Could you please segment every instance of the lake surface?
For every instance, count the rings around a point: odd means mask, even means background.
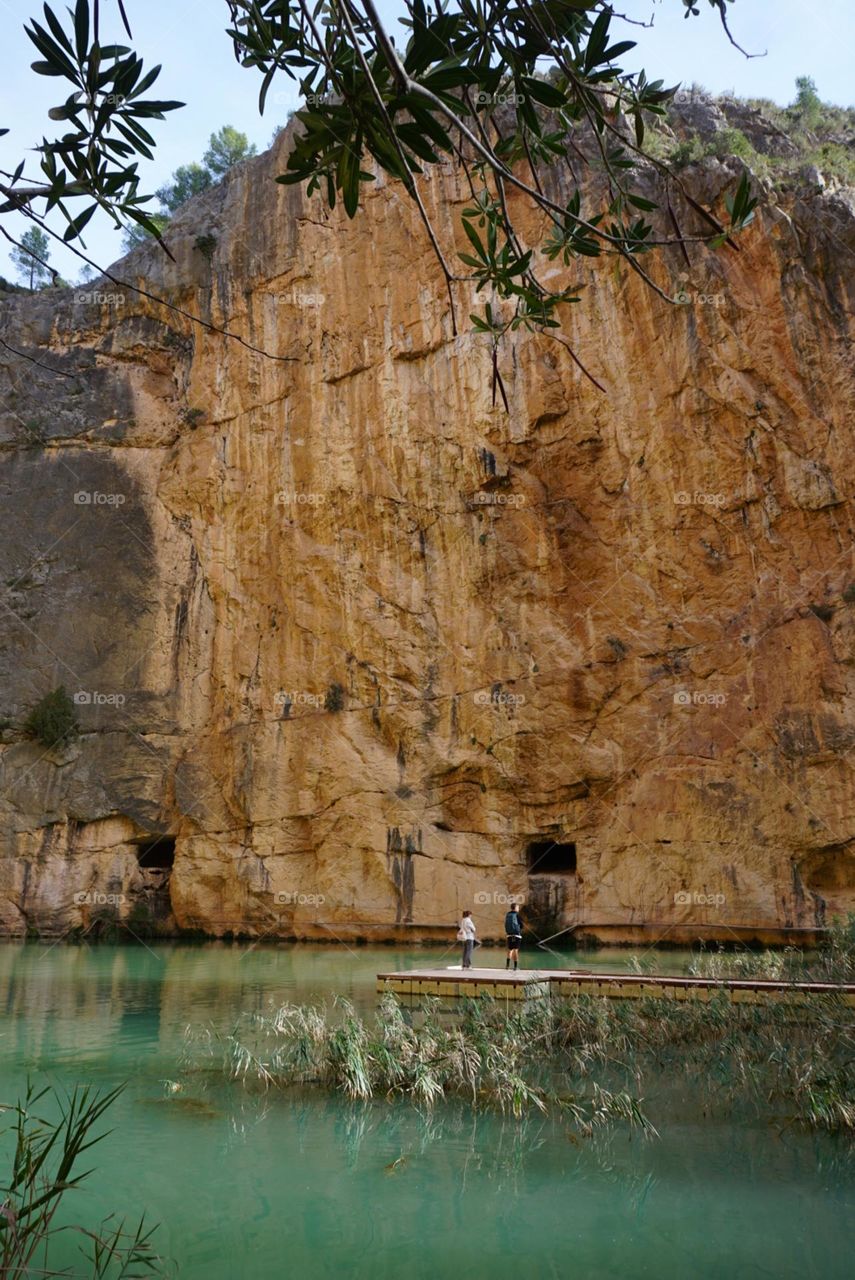
[[[0,1103],[15,1101],[29,1077],[58,1085],[130,1083],[111,1113],[115,1132],[92,1152],[97,1171],[70,1203],[74,1220],[93,1223],[112,1211],[158,1221],[158,1243],[183,1280],[356,1279],[493,1280],[500,1274],[639,1280],[837,1279],[854,1274],[855,1162],[844,1142],[794,1130],[770,1116],[705,1109],[686,1082],[662,1079],[648,1092],[647,1112],[663,1136],[647,1142],[619,1127],[595,1143],[575,1139],[560,1119],[517,1121],[446,1104],[425,1116],[406,1103],[352,1104],[309,1089],[258,1096],[212,1072],[181,1073],[187,1026],[230,1030],[241,1011],[269,1011],[286,1001],[318,1001],[345,993],[362,1011],[374,1008],[377,971],[438,963],[437,951],[229,945],[50,946],[1,944]],[[627,951],[565,954],[565,963],[587,968],[626,967]],[[658,968],[679,972],[687,957],[666,951]],[[484,948],[479,962],[503,964],[502,953]],[[67,1255],[55,1256],[65,1265],[77,1260],[69,1239]],[[182,1091],[170,1094],[168,1081],[182,1080]]]

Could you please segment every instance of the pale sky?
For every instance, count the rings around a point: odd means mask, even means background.
[[[654,23],[650,29],[614,22],[621,39],[634,38],[639,47],[620,60],[625,69],[644,67],[650,79],[663,78],[667,84],[698,82],[713,92],[734,91],[741,96],[768,97],[782,104],[792,101],[796,76],[811,75],[822,99],[850,106],[855,100],[852,53],[855,48],[855,0],[737,0],[728,6],[730,30],[747,52],[766,56],[747,59],[729,44],[709,0],[695,0],[701,15],[684,19],[681,0],[620,0],[615,9],[639,21]],[[210,133],[228,122],[245,132],[261,151],[298,101],[291,81],[282,76],[271,88],[264,117],[259,117],[257,99],[261,76],[237,65],[224,32],[228,11],[224,0],[125,0],[137,50],[148,68],[160,62],[164,68],[151,94],[184,101],[188,105],[150,128],[158,144],[154,162],[140,162],[144,186],[151,192],[164,183],[179,164],[201,159]],[[0,0],[3,41],[0,50],[0,123],[12,132],[0,141],[0,168],[13,170],[34,143],[57,129],[47,118],[47,110],[67,97],[66,82],[37,76],[29,66],[38,55],[23,31],[25,21],[42,13],[39,0]],[[121,256],[121,236],[99,213],[85,232],[88,254],[103,266]],[[102,40],[124,41],[114,0],[103,0]],[[75,280],[81,264],[65,249],[56,244],[51,259],[67,278]],[[17,278],[7,254],[0,249],[0,274]],[[394,0],[380,0],[386,16],[401,12]],[[24,221],[4,220],[11,232],[20,233]],[[63,0],[50,0],[61,13]]]

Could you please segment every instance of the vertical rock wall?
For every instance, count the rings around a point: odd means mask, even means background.
[[[522,897],[541,937],[576,924],[601,937],[665,936],[786,937],[855,907],[852,768],[855,575],[852,564],[852,211],[841,195],[769,197],[737,249],[662,258],[649,267],[679,307],[669,307],[621,264],[583,262],[567,277],[584,286],[563,333],[606,392],[597,391],[558,341],[518,334],[501,355],[511,411],[493,403],[489,351],[467,329],[472,300],[460,292],[455,336],[440,275],[412,209],[397,189],[379,180],[353,223],[271,180],[285,162],[274,149],[189,204],[173,225],[174,265],[155,249],[137,250],[115,274],[236,337],[225,338],[115,282],[4,302],[0,335],[39,365],[5,354],[0,389],[0,482],[3,491],[0,779],[0,926],[12,933],[91,927],[102,915],[138,928],[332,938],[447,937],[458,911],[470,906],[484,933],[499,934],[508,896]],[[67,749],[47,751],[20,729],[28,708],[60,683],[75,696],[82,733]],[[434,218],[451,232],[466,194],[449,168],[428,191]],[[692,171],[698,199],[716,202],[736,172],[712,160]],[[172,867],[140,868],[140,851],[164,836]],[[543,875],[528,862],[553,841],[566,851]],[[211,257],[195,245],[200,235],[217,239]]]

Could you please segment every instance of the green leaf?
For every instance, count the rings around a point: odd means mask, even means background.
[[[488,261],[487,253],[472,223],[464,219],[462,224],[465,232],[473,246],[481,262],[486,264]]]
[[[563,106],[566,100],[566,95],[550,83],[531,77],[524,77],[522,82],[531,97],[536,101],[546,106],[555,108]]]
[[[345,146],[342,150],[338,173],[339,186],[342,192],[342,197],[345,210],[349,218],[353,218],[358,210],[359,200],[359,151],[349,146]]]
[[[654,210],[658,207],[656,203],[648,199],[632,193],[627,193],[627,198],[628,202],[638,209],[644,211],[650,211]]]
[[[602,61],[608,35],[608,31],[611,15],[610,11],[606,10],[599,14],[589,34],[584,63],[586,72],[589,72]]]
[[[89,5],[88,0],[77,0],[74,17],[75,33],[75,39],[78,59],[83,62],[88,52],[89,36]]]
[[[601,61],[606,62],[612,62],[626,52],[636,47],[636,42],[632,41],[622,41],[610,47],[604,51]]]
[[[418,156],[429,163],[438,163],[440,158],[425,139],[422,131],[416,123],[407,122],[396,126],[396,132],[399,138]]]
[[[61,46],[66,50],[69,55],[74,56],[74,50],[68,37],[61,24],[52,11],[46,3],[44,6],[45,18],[53,34]]]
[[[97,204],[93,204],[71,221],[63,236],[64,241],[68,242],[78,237],[98,207]]]
[[[47,76],[65,77],[66,73],[62,69],[57,67],[55,64],[44,61],[36,61],[31,64],[31,69],[40,75]]]

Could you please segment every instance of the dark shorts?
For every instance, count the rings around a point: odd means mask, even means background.
[[[507,935],[507,950],[515,950],[519,949],[523,938],[519,935]]]

